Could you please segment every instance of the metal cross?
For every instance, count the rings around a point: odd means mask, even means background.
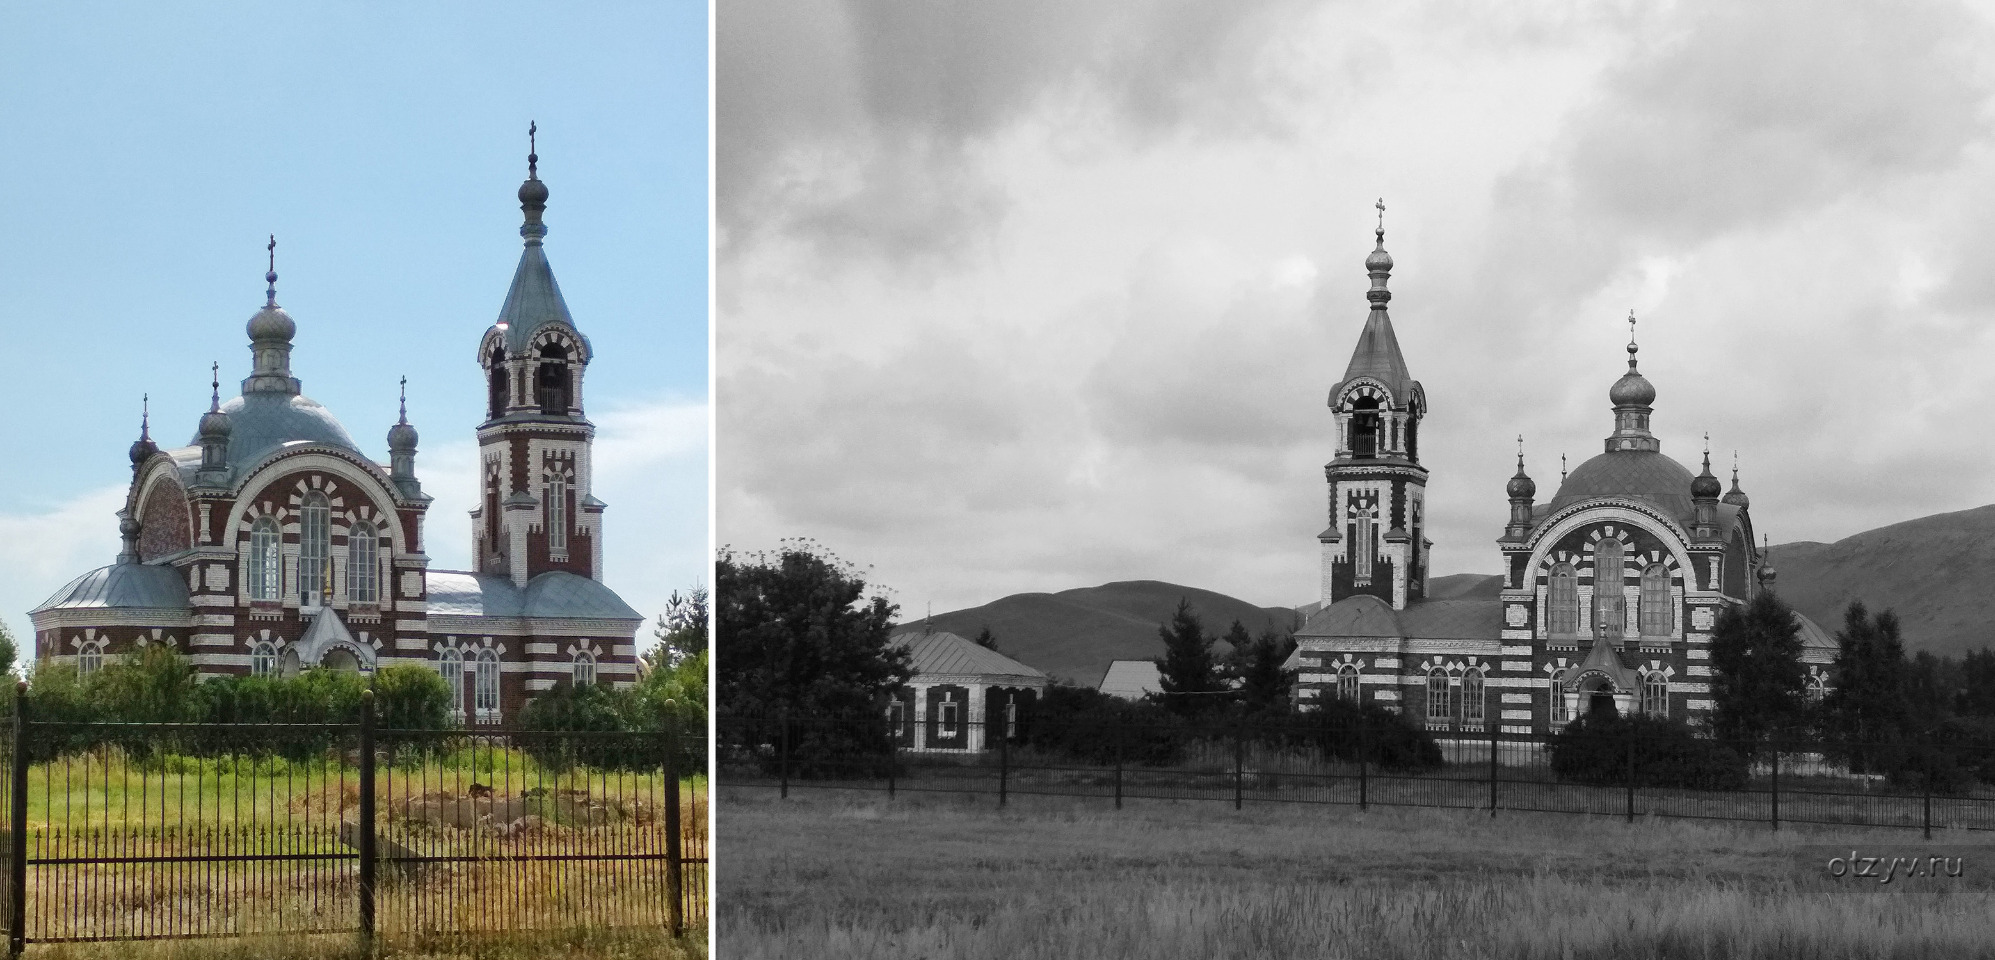
[[[1635,312],[1631,309],[1628,320],[1630,328],[1630,341],[1632,344],[1635,340],[1635,335],[1636,321]]]
[[[1382,231],[1383,227],[1383,214],[1386,208],[1381,197],[1375,205],[1378,212],[1379,230]]]
[[[269,270],[274,273],[274,252],[275,244],[274,233],[270,237],[267,247],[269,254]]]

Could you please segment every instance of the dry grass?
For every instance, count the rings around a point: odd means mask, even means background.
[[[1265,806],[1236,812],[1223,803],[1140,802],[1119,813],[1093,800],[1028,798],[1000,813],[987,798],[905,797],[890,803],[877,794],[798,791],[787,803],[762,790],[726,791],[718,819],[722,851],[716,946],[726,957],[893,958],[1286,958],[1844,957],[1945,958],[1995,955],[1995,893],[1980,885],[1929,892],[1821,890],[1809,886],[1798,848],[1807,844],[1906,845],[1918,834],[1858,828],[1768,830],[1765,826],[1504,813]],[[1948,832],[1951,843],[1986,842]]]
[[[705,960],[708,954],[703,930],[677,940],[656,932],[634,931],[596,932],[570,935],[488,937],[422,941],[383,938],[375,956],[395,960],[639,960]],[[25,956],[31,960],[362,960],[366,955],[351,936],[302,938],[65,945],[29,948]]]

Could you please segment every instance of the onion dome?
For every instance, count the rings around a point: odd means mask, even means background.
[[[1632,340],[1626,348],[1629,355],[1628,370],[1610,389],[1610,402],[1616,406],[1638,405],[1643,406],[1652,405],[1656,397],[1656,390],[1637,369],[1637,346]]]
[[[1764,586],[1771,587],[1776,579],[1777,573],[1771,557],[1770,544],[1770,536],[1763,535],[1763,557],[1758,574],[1759,579]]]
[[[268,286],[266,304],[247,323],[247,332],[252,341],[271,341],[280,340],[288,343],[295,336],[296,328],[295,322],[275,301],[275,284],[277,277],[274,267],[274,251],[275,243],[273,234],[268,247],[270,258],[266,279]]]
[[[1536,488],[1535,483],[1526,473],[1523,460],[1522,438],[1520,435],[1517,473],[1507,482],[1506,491],[1509,498],[1514,501],[1531,501],[1535,496]]]
[[[1742,489],[1739,482],[1737,459],[1737,454],[1735,450],[1731,489],[1722,497],[1723,502],[1743,508],[1749,507],[1750,501],[1748,496]]]
[[[135,468],[159,449],[149,436],[149,395],[142,397],[142,420],[141,435],[128,450],[129,459]]]
[[[402,391],[399,421],[388,430],[387,439],[390,450],[396,453],[413,453],[418,445],[419,435],[416,429],[407,421],[406,410],[406,376],[402,380]]]
[[[1719,497],[1722,489],[1718,480],[1710,471],[1708,444],[1704,454],[1702,472],[1691,481],[1691,495],[1694,500],[1714,500]]]
[[[212,367],[213,378],[211,384],[211,409],[200,418],[198,429],[198,439],[202,444],[215,443],[226,443],[233,429],[232,419],[221,410],[219,395],[218,363]]]

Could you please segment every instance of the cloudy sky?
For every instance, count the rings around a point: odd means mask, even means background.
[[[1362,324],[1376,198],[1385,198],[1395,328],[1432,407],[1422,437],[1437,572],[1494,572],[1517,434],[1544,495],[1556,488],[1561,452],[1575,465],[1601,450],[1631,309],[1641,317],[1642,369],[1659,391],[1654,424],[1667,452],[1694,467],[1707,430],[1722,476],[1736,447],[1758,527],[1780,541],[1836,539],[1882,524],[1995,502],[1995,447],[1982,420],[1995,405],[1995,73],[1991,11],[1948,4],[1355,3],[1159,0],[1111,4],[827,1],[798,4],[723,3],[717,16],[717,539],[748,550],[807,535],[873,572],[910,614],[1128,578],[1170,579],[1273,605],[1312,601],[1333,421],[1325,405]]]
[[[7,210],[0,242],[0,323],[11,362],[0,382],[0,623],[25,636],[28,610],[76,575],[112,561],[142,394],[151,394],[153,436],[168,445],[187,444],[208,404],[210,360],[219,360],[225,396],[250,368],[244,324],[262,303],[266,235],[278,235],[279,300],[299,323],[292,370],[370,454],[384,461],[399,377],[409,376],[409,415],[423,435],[416,468],[431,496],[427,544],[434,568],[465,568],[483,393],[474,347],[498,313],[520,253],[517,187],[525,175],[528,121],[539,122],[540,174],[550,187],[547,251],[574,316],[597,350],[587,379],[589,414],[598,426],[596,494],[606,502],[606,580],[642,613],[657,614],[669,592],[708,580],[707,29],[705,3],[597,3],[580,15],[530,3],[280,4],[210,2],[190,5],[58,4],[13,9],[0,36],[0,136]]]

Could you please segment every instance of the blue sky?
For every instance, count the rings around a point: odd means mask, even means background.
[[[550,186],[547,251],[575,319],[597,349],[586,383],[590,416],[599,425],[597,495],[607,503],[606,580],[644,614],[707,575],[707,15],[704,1],[630,4],[55,4],[15,7],[0,38],[0,139],[7,225],[0,233],[0,321],[13,360],[1,381],[0,620],[24,636],[27,610],[72,577],[115,558],[116,525],[143,393],[151,393],[154,436],[166,445],[186,444],[207,404],[210,360],[219,360],[226,397],[249,367],[244,323],[262,302],[266,235],[276,233],[279,300],[298,322],[293,371],[372,456],[384,460],[399,376],[408,375],[410,417],[423,434],[417,469],[432,497],[428,546],[434,567],[463,568],[481,390],[474,346],[499,309],[519,254],[517,185],[524,178],[528,121],[539,122],[540,177]]]

